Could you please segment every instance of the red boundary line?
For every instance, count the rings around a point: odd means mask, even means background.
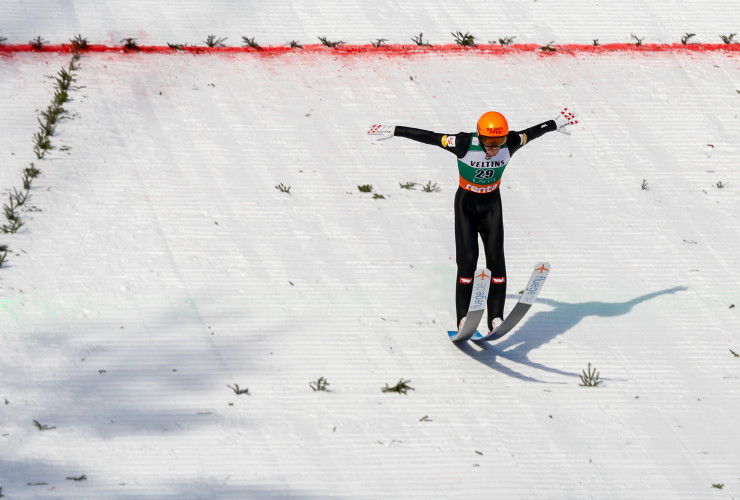
[[[341,56],[367,55],[408,56],[423,54],[467,54],[506,55],[524,53],[534,53],[547,56],[557,55],[596,54],[620,52],[638,53],[669,52],[693,53],[698,52],[740,52],[740,44],[646,44],[640,45],[623,43],[598,45],[572,44],[556,45],[550,50],[536,44],[517,44],[506,46],[491,44],[484,44],[468,47],[455,44],[424,46],[394,44],[377,47],[370,45],[340,45],[333,49],[320,44],[305,45],[301,48],[293,48],[286,46],[266,46],[259,49],[248,47],[203,47],[185,46],[180,49],[175,49],[168,46],[141,46],[136,49],[128,49],[122,46],[90,45],[80,53],[187,53],[194,54],[247,53],[268,57],[296,53],[330,54]],[[47,45],[40,50],[27,43],[14,45],[0,45],[0,55],[19,53],[68,53],[73,51],[71,44]]]

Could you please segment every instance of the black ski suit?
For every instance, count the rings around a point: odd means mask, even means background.
[[[503,318],[506,292],[506,270],[504,250],[504,231],[500,191],[501,176],[512,155],[530,141],[557,129],[555,122],[550,120],[521,131],[510,131],[506,143],[494,157],[488,156],[478,143],[477,134],[466,132],[450,135],[402,126],[395,126],[394,136],[403,137],[427,144],[436,145],[457,155],[460,178],[460,185],[456,193],[454,204],[457,275],[456,294],[457,323],[467,314],[473,287],[473,280],[479,255],[477,238],[479,233],[482,238],[486,260],[486,265],[493,275],[487,304],[488,316],[487,325],[490,331],[493,318]]]

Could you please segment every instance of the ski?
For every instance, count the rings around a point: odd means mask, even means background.
[[[536,300],[538,295],[542,288],[549,273],[551,267],[549,263],[545,262],[541,262],[536,265],[532,273],[528,283],[518,302],[501,325],[491,332],[485,335],[475,332],[470,339],[476,342],[497,340],[501,338],[514,328],[524,316]]]
[[[477,270],[473,279],[473,291],[467,315],[461,331],[447,331],[450,339],[455,342],[469,340],[473,335],[478,333],[476,329],[483,315],[488,296],[491,280],[491,273],[487,268],[482,268]]]

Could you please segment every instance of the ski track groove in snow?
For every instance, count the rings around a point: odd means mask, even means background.
[[[737,56],[703,54],[579,56],[551,60],[525,55],[482,63],[477,56],[423,55],[405,60],[342,60],[319,55],[268,60],[242,55],[87,55],[82,58],[77,90],[52,142],[72,149],[43,161],[31,196],[41,212],[26,214],[27,228],[7,242],[13,251],[0,274],[1,343],[0,422],[0,485],[9,497],[243,497],[368,498],[381,497],[684,498],[735,497],[740,489],[738,362],[727,350],[738,346],[736,249],[738,245],[737,88],[740,72]],[[482,110],[478,98],[459,102],[457,95],[481,95],[500,74],[508,79],[492,100],[505,107],[514,129],[549,119],[566,103],[583,118],[570,137],[549,133],[518,153],[503,178],[510,309],[534,262],[546,257],[554,267],[539,301],[517,331],[493,346],[452,346],[444,333],[454,322],[453,289],[455,274],[452,205],[457,176],[449,153],[398,139],[372,145],[363,137],[366,126],[379,121],[452,132],[467,130]],[[0,59],[0,103],[8,113],[0,142],[2,190],[20,183],[20,172],[30,161],[37,114],[51,99],[50,75],[68,62],[68,54],[19,55]],[[601,372],[604,387],[580,388],[578,376],[589,362]],[[428,23],[468,19],[465,10],[427,10]],[[432,180],[442,187],[438,193],[400,190],[399,182]],[[406,396],[380,393],[402,377],[416,389]],[[588,29],[606,28],[612,13],[634,11],[612,5]],[[548,38],[522,16],[515,32]],[[323,375],[333,393],[314,393],[307,385]],[[385,201],[357,191],[358,184],[372,184]],[[649,10],[657,18],[675,10],[671,1]],[[320,29],[295,7],[306,31]],[[358,29],[353,36],[380,36],[372,26]],[[226,384],[249,388],[250,395],[236,396]],[[57,428],[39,433],[32,420]],[[85,473],[89,480],[77,483],[63,479]],[[289,196],[273,187],[281,182],[292,187]],[[79,1],[80,15],[96,14]]]

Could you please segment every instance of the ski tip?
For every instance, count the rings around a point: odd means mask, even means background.
[[[534,270],[536,271],[540,271],[540,273],[546,273],[550,271],[551,270],[551,266],[549,262],[543,261],[544,262],[539,262],[535,265]]]

